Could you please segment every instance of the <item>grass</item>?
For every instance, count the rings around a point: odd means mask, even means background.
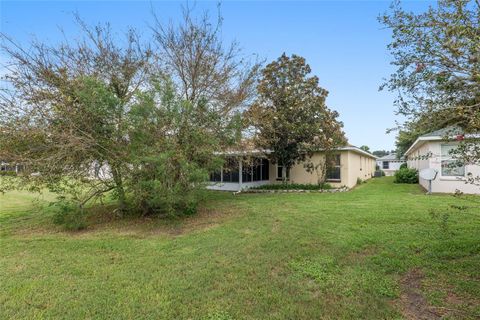
[[[408,302],[417,284],[410,284],[408,279],[421,279],[420,295],[425,298],[428,310],[451,319],[476,319],[480,314],[480,214],[473,208],[452,212],[447,224],[448,229],[430,215],[429,210],[450,211],[449,206],[460,201],[450,196],[440,195],[425,196],[417,185],[393,184],[391,177],[371,180],[346,193],[264,194],[245,194],[234,196],[228,193],[213,193],[198,215],[178,220],[138,219],[115,220],[108,212],[99,212],[92,218],[90,227],[85,231],[74,233],[64,232],[51,224],[49,207],[30,206],[30,194],[9,193],[0,197],[0,319],[47,318],[84,319],[375,319],[400,319],[408,314]],[[414,276],[406,277],[414,269]]]

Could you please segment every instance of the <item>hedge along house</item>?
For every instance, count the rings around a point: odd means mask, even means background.
[[[464,135],[462,130],[457,127],[448,127],[421,136],[414,142],[406,152],[407,164],[409,168],[414,168],[420,171],[424,169],[433,169],[436,173],[435,179],[432,180],[432,193],[455,193],[457,190],[464,193],[473,194],[480,194],[480,186],[475,185],[467,182],[467,175],[470,174],[474,177],[480,176],[480,165],[465,165],[458,162],[450,152],[454,149],[458,147],[459,141],[465,138],[480,138],[480,134],[468,134]],[[419,182],[427,191],[429,186],[429,181],[424,179],[420,175]]]
[[[304,163],[299,163],[293,166],[289,171],[283,170],[282,165],[271,163],[268,159],[269,151],[258,150],[239,152],[225,152],[220,154],[226,158],[224,167],[215,172],[211,173],[208,189],[228,191],[236,191],[266,184],[281,183],[284,179],[283,174],[287,174],[285,178],[291,183],[306,184],[318,184],[321,180],[325,168],[325,181],[335,187],[345,187],[352,188],[357,184],[358,179],[365,180],[373,177],[377,157],[355,146],[347,146],[334,149],[328,153],[329,159],[327,167],[323,166],[326,160],[326,153],[322,151],[315,152],[309,159],[317,169],[310,172],[305,168]]]

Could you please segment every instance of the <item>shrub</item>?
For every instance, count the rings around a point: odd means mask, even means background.
[[[415,169],[405,168],[401,168],[395,173],[395,177],[394,182],[397,183],[402,183],[413,184],[418,183],[418,171]]]
[[[403,163],[400,165],[400,169],[403,169],[408,168],[407,163]]]
[[[328,183],[316,184],[303,184],[287,183],[283,183],[281,184],[267,184],[259,186],[253,187],[251,188],[253,189],[270,190],[317,190],[330,189],[334,188],[329,184]]]
[[[0,171],[0,176],[15,176],[18,174],[14,171]]]
[[[364,179],[358,178],[357,179],[356,185],[360,185],[364,183],[366,183],[366,181],[362,180]]]
[[[64,199],[52,204],[56,208],[56,212],[53,217],[53,221],[55,224],[63,226],[67,230],[74,231],[78,231],[86,228],[87,224],[85,211],[73,203],[69,202]]]

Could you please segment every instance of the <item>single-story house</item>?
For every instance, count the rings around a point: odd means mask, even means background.
[[[480,187],[466,182],[466,176],[469,172],[474,176],[480,175],[480,166],[476,165],[464,165],[458,162],[452,155],[450,151],[458,146],[460,140],[465,138],[480,137],[479,135],[464,135],[460,128],[452,126],[420,136],[410,147],[405,154],[409,168],[414,168],[420,171],[427,169],[435,170],[436,174],[435,179],[431,180],[432,193],[454,193],[458,191],[469,194],[480,194]],[[429,181],[420,176],[419,182],[427,191],[429,187]]]
[[[377,165],[381,171],[382,170],[383,170],[386,176],[393,176],[397,170],[399,170],[401,165],[406,162],[404,157],[398,158],[396,154],[397,153],[391,153],[377,159]]]
[[[284,174],[289,182],[301,184],[317,184],[323,175],[323,166],[320,164],[325,163],[326,156],[325,152],[321,151],[315,152],[309,160],[318,169],[310,172],[304,167],[304,163],[299,163],[294,166],[287,172],[281,165],[271,163],[268,159],[269,151],[253,150],[252,151],[236,152],[227,152],[221,153],[226,159],[226,165],[210,175],[211,185],[207,187],[213,190],[236,191],[265,184],[281,183],[284,179]],[[375,169],[375,161],[377,157],[355,146],[346,146],[337,148],[329,152],[329,156],[333,158],[326,162],[330,164],[326,171],[326,182],[335,187],[344,187],[353,188],[357,183],[358,179],[365,180],[373,177]]]

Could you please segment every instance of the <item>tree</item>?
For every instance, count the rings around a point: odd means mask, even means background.
[[[2,131],[0,138],[0,157],[24,165],[23,181],[38,188],[46,186],[57,191],[73,189],[72,181],[82,180],[88,185],[78,201],[81,207],[88,201],[112,190],[118,200],[119,212],[124,213],[126,209],[125,180],[131,172],[129,165],[130,155],[127,148],[128,113],[138,91],[146,82],[150,64],[151,52],[148,47],[142,46],[136,32],[132,29],[127,33],[124,47],[117,44],[108,25],[89,28],[77,16],[77,21],[83,32],[83,39],[75,43],[64,42],[57,46],[51,46],[33,40],[28,51],[6,35],[1,36],[1,48],[10,60],[10,71],[5,77],[9,84],[0,94],[0,124]],[[90,180],[96,167],[108,167],[108,177],[98,176],[95,181]],[[31,175],[38,172],[42,174]]]
[[[480,26],[479,22],[480,10],[480,2],[467,0],[439,0],[436,6],[430,6],[426,12],[418,13],[407,12],[401,8],[399,1],[394,2],[391,7],[391,12],[379,18],[383,24],[392,30],[393,39],[388,47],[394,59],[392,63],[397,69],[382,87],[400,93],[396,102],[399,113],[410,117],[397,136],[397,145],[400,152],[404,152],[415,140],[420,135],[453,124],[461,127],[467,133],[480,133]],[[463,139],[453,155],[457,160],[465,164],[478,164],[480,160],[480,145],[477,139]],[[445,226],[449,216],[448,211],[441,214],[432,211],[432,217],[441,217],[441,224]],[[480,185],[480,177],[467,173],[466,182]]]
[[[359,148],[367,152],[370,152],[370,148],[368,146],[364,145],[363,145]]]
[[[403,155],[419,136],[426,134],[430,132],[444,128],[452,125],[456,125],[456,119],[449,116],[450,110],[446,109],[430,113],[419,113],[417,117],[405,122],[402,126],[398,128],[398,132],[396,138],[396,146],[397,148],[396,153],[399,155]]]
[[[190,101],[194,104],[206,99],[221,114],[229,117],[232,113],[237,113],[247,108],[255,94],[255,87],[261,64],[257,61],[252,63],[250,58],[244,56],[237,42],[225,45],[221,38],[222,25],[223,19],[219,13],[217,19],[214,23],[207,12],[198,19],[193,18],[191,9],[187,6],[183,11],[183,20],[177,25],[171,24],[164,26],[155,15],[155,24],[152,28],[159,58],[161,70],[170,76],[180,96],[184,99]]]
[[[342,128],[342,123],[337,120],[338,113],[329,109],[325,103],[328,92],[318,85],[318,78],[310,75],[311,70],[304,58],[296,55],[288,56],[284,54],[281,57],[267,65],[262,71],[262,75],[257,88],[258,96],[248,113],[249,124],[253,127],[253,138],[257,145],[262,148],[272,150],[270,157],[272,162],[282,164],[284,172],[283,177],[286,178],[286,172],[296,163],[307,160],[312,153],[317,150],[323,150],[327,151],[346,142]]]
[[[187,15],[183,25],[170,29],[163,34],[158,30],[157,38],[162,50],[153,53],[149,44],[141,41],[136,31],[130,30],[126,36],[126,41],[120,42],[108,26],[89,27],[77,18],[83,32],[81,41],[54,45],[33,41],[28,51],[6,35],[2,35],[2,49],[10,59],[11,70],[7,75],[8,85],[0,96],[0,158],[24,165],[26,171],[12,184],[6,185],[7,179],[2,179],[3,188],[27,186],[38,190],[45,187],[62,195],[63,201],[73,202],[80,213],[87,204],[100,199],[108,192],[118,200],[118,212],[124,214],[130,209],[145,214],[192,212],[196,206],[198,190],[203,186],[210,170],[222,165],[215,153],[238,140],[242,124],[239,115],[250,96],[257,68],[225,49],[219,36],[219,28],[209,24],[208,20],[194,21]],[[172,56],[182,54],[181,63]],[[194,54],[182,52],[194,49]]]
[[[389,151],[383,150],[376,150],[372,152],[372,154],[378,157],[382,157],[390,153]]]
[[[410,117],[413,122],[422,117],[437,115],[437,123],[456,123],[464,128],[468,132],[476,132],[480,130],[480,49],[478,45],[480,38],[478,18],[480,14],[480,6],[478,1],[456,0],[442,0],[435,6],[430,6],[426,12],[417,14],[403,10],[398,1],[392,3],[391,12],[380,17],[380,21],[386,26],[392,30],[393,39],[388,47],[394,59],[392,63],[397,68],[390,78],[382,87],[399,93],[396,103],[400,113]]]
[[[169,78],[159,77],[151,81],[152,86],[138,97],[138,103],[132,107],[130,114],[131,131],[129,133],[131,150],[134,155],[132,164],[136,169],[128,183],[128,188],[133,195],[132,202],[134,209],[144,215],[153,214],[175,214],[179,212],[189,214],[194,213],[208,174],[222,164],[214,153],[224,142],[225,137],[231,140],[235,134],[235,130],[230,130],[230,136],[226,135],[226,130],[221,127],[224,119],[205,101],[201,101],[196,104],[185,100],[177,95],[172,82]],[[217,127],[221,130],[210,130]]]

